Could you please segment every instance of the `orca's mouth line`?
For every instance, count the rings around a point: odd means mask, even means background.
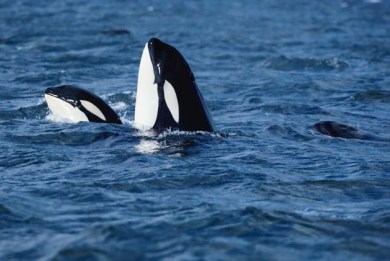
[[[80,107],[80,105],[78,101],[72,99],[68,99],[59,95],[55,94],[51,92],[45,92],[45,95],[47,95],[64,101],[70,104],[74,107]]]
[[[58,94],[54,93],[52,88],[47,88],[45,91],[45,95],[48,95],[53,97],[56,98],[63,100],[65,100],[64,97]]]
[[[48,96],[56,98],[67,102],[67,100],[63,97],[57,94],[56,94],[49,92],[45,92],[45,95],[49,95]]]

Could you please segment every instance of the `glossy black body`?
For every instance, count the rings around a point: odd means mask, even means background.
[[[89,121],[94,122],[111,123],[122,124],[122,123],[118,115],[114,112],[112,108],[99,97],[91,92],[88,91],[75,86],[67,85],[62,85],[62,86],[47,88],[44,93],[63,100],[75,107],[76,107],[86,115]],[[96,106],[105,116],[106,120],[100,118],[86,109],[81,103],[80,100],[85,100],[90,102]]]
[[[159,130],[169,128],[177,129],[185,131],[214,131],[214,127],[211,118],[201,94],[198,88],[193,74],[189,65],[179,51],[173,47],[153,37],[148,43],[148,48],[154,71],[155,81],[158,87],[159,107],[157,119],[153,128]],[[164,84],[166,80],[172,85],[176,93],[179,107],[179,123],[175,122],[167,106],[164,96]]]

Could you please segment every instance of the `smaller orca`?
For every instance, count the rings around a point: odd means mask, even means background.
[[[44,96],[50,110],[53,114],[71,121],[72,122],[86,121],[122,124],[122,123],[118,115],[114,112],[110,106],[106,104],[103,100],[96,95],[86,90],[70,85],[63,85],[58,87],[46,88]]]
[[[338,137],[348,139],[374,140],[379,141],[388,141],[388,139],[371,134],[362,132],[359,130],[355,128],[348,125],[331,121],[322,121],[317,123],[313,126],[315,130],[322,134],[333,137]]]
[[[162,130],[170,128],[185,131],[214,131],[213,123],[202,96],[198,88],[193,74],[189,65],[179,51],[173,47],[155,38],[153,38],[146,43],[141,59],[139,69],[134,121],[136,126],[142,129],[149,129]]]

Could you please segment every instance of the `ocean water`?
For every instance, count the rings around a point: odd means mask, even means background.
[[[274,1],[207,1],[96,1],[0,0],[0,260],[390,260],[390,5],[388,0]],[[141,132],[132,127],[139,59],[144,45],[151,37],[157,37],[179,49],[189,62],[217,127],[217,133]],[[116,110],[125,124],[69,123],[57,120],[50,114],[43,98],[45,88],[62,84],[78,85],[101,96]],[[312,126],[321,120],[330,120],[354,126],[362,131],[383,137],[381,141],[333,138],[318,134]]]

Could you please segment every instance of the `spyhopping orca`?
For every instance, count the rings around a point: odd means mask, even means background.
[[[388,139],[371,134],[362,132],[355,128],[348,125],[335,122],[331,121],[322,121],[317,123],[313,126],[315,130],[322,134],[333,137],[339,137],[349,139],[374,140],[377,141],[389,141],[389,139]]]
[[[64,85],[59,87],[47,88],[45,91],[45,99],[51,112],[55,115],[73,122],[86,121],[122,124],[122,123],[118,115],[100,98],[94,94],[86,90],[70,85]]]
[[[144,129],[155,129],[161,131],[169,128],[185,131],[214,131],[213,123],[200,92],[196,84],[194,76],[188,64],[181,54],[173,47],[153,37],[145,46],[141,59],[139,69],[135,111],[135,126]],[[66,85],[53,88],[48,88],[45,92],[45,98],[50,110],[55,114],[74,122],[83,121],[104,122],[121,124],[119,117],[104,101],[97,96],[85,90],[72,86]]]
[[[185,131],[214,131],[214,127],[211,118],[204,101],[195,81],[195,79],[190,67],[184,58],[177,49],[155,38],[153,38],[147,42],[143,51],[139,68],[134,122],[137,127],[144,129],[152,129],[161,130],[169,128]]]

